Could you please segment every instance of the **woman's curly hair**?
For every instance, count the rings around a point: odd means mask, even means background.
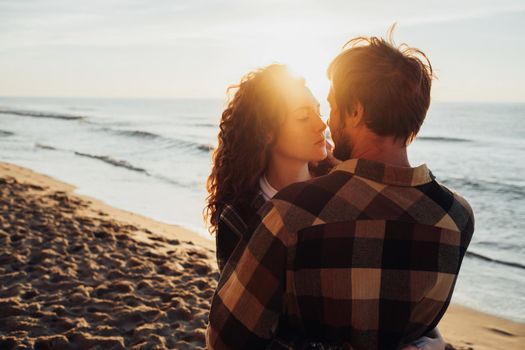
[[[230,99],[220,121],[217,147],[214,151],[212,157],[212,169],[207,181],[206,186],[208,193],[204,210],[204,220],[209,223],[208,229],[212,234],[216,232],[220,212],[225,204],[247,204],[258,191],[258,179],[264,171],[267,165],[269,152],[277,137],[279,127],[284,121],[287,111],[286,97],[284,92],[288,89],[306,86],[304,79],[293,75],[285,65],[273,64],[262,68],[258,69],[243,76],[239,84],[229,86],[227,91],[235,90],[235,94]],[[272,133],[274,137],[268,138]]]

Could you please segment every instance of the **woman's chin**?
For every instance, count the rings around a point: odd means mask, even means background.
[[[313,159],[312,162],[319,162],[325,159],[327,156],[328,155],[326,150],[325,148],[323,152],[323,150],[318,151]]]

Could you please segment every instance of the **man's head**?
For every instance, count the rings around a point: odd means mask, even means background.
[[[335,146],[333,155],[340,160],[347,160],[352,156],[352,150],[366,143],[384,143],[386,139],[392,144],[403,148],[411,142],[418,132],[424,120],[430,104],[431,81],[433,74],[431,65],[425,54],[417,49],[408,47],[405,43],[396,47],[391,39],[394,26],[390,28],[388,41],[375,37],[359,37],[352,39],[344,45],[343,50],[330,64],[326,74],[332,83],[328,99],[331,109],[329,125]]]

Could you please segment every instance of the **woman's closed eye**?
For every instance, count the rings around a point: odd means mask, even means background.
[[[301,122],[305,122],[309,120],[310,118],[310,116],[308,115],[305,116],[300,118],[296,119]]]
[[[301,114],[301,115],[297,120],[301,122],[305,122],[309,120],[313,117],[318,117],[322,119],[322,115],[316,111],[308,111]]]

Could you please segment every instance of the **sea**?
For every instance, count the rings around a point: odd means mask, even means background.
[[[184,226],[212,239],[206,229],[202,216],[206,195],[205,182],[211,168],[211,153],[216,144],[220,115],[226,104],[223,99],[139,99],[0,97],[0,160],[27,167],[76,186],[76,192],[97,198],[113,206],[141,214],[166,223]],[[462,266],[452,301],[485,312],[525,324],[525,103],[449,102],[434,101],[431,106],[424,124],[417,138],[409,148],[409,158],[413,166],[426,163],[438,180],[461,194],[470,202],[475,214],[475,232]]]

